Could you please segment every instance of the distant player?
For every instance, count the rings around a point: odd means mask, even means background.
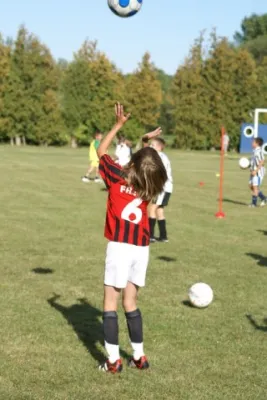
[[[171,166],[170,160],[167,156],[163,151],[165,147],[165,143],[164,139],[158,137],[153,139],[150,145],[157,151],[161,158],[165,167],[167,174],[168,178],[163,190],[152,202],[149,208],[150,239],[152,243],[156,241],[163,242],[168,242],[168,238],[166,226],[166,221],[164,212],[164,208],[168,205],[173,189],[173,182]],[[158,223],[159,232],[159,236],[156,240],[155,235],[155,227],[157,221]],[[147,143],[147,138],[144,139]]]
[[[101,182],[100,178],[99,177],[99,159],[97,154],[97,150],[99,146],[103,136],[101,132],[97,132],[94,139],[91,143],[89,149],[89,167],[85,175],[82,179],[83,182],[87,183],[91,181],[90,176],[94,171],[95,176],[92,180],[96,182]]]
[[[129,163],[131,156],[131,151],[130,147],[127,142],[126,138],[123,135],[119,137],[119,141],[116,147],[115,155],[116,159],[116,161],[119,165],[123,167],[127,164]]]
[[[254,139],[252,143],[253,153],[250,164],[250,175],[249,186],[251,190],[252,194],[252,203],[248,206],[253,207],[257,207],[257,198],[259,197],[261,201],[261,206],[266,206],[266,198],[260,189],[265,174],[264,159],[265,161],[264,154],[262,147],[263,145],[263,139],[258,137]]]
[[[227,156],[228,155],[228,151],[229,147],[230,139],[227,132],[225,132],[223,136],[223,144],[224,154]]]
[[[147,208],[150,201],[162,191],[167,178],[166,170],[157,151],[150,147],[142,149],[133,154],[129,164],[123,168],[114,162],[106,152],[118,132],[129,119],[130,115],[124,115],[123,107],[119,103],[116,107],[116,124],[103,140],[98,149],[98,155],[100,159],[100,173],[105,183],[109,193],[107,204],[107,209],[105,231],[105,236],[109,241],[107,246],[104,283],[104,307],[103,320],[105,347],[108,355],[108,360],[98,368],[104,372],[119,373],[122,369],[122,363],[119,352],[117,307],[120,294],[122,292],[122,301],[125,312],[129,335],[133,351],[133,356],[129,361],[129,366],[141,369],[147,369],[149,364],[144,352],[143,341],[142,314],[137,307],[137,295],[139,287],[144,287],[149,256],[149,226]],[[147,135],[148,139],[159,135],[162,130],[158,129]]]

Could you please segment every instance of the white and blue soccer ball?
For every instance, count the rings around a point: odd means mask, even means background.
[[[143,0],[108,0],[108,5],[113,12],[114,13],[118,16],[126,18],[126,17],[130,17],[138,13],[140,10],[142,6]]]

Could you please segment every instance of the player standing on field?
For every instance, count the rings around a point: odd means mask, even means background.
[[[166,225],[166,221],[164,212],[164,208],[168,205],[173,189],[173,182],[171,166],[170,160],[167,156],[163,151],[165,146],[165,140],[159,137],[155,137],[152,141],[150,145],[157,151],[161,158],[166,170],[168,178],[166,182],[163,190],[152,202],[149,209],[150,238],[150,242],[152,243],[157,241],[162,242],[168,242],[168,239]],[[155,229],[156,221],[158,222],[159,234],[159,238],[155,239]],[[148,143],[147,138],[143,138],[143,142]]]
[[[109,241],[107,246],[104,285],[104,307],[103,320],[105,347],[108,355],[107,361],[99,367],[101,371],[117,373],[122,371],[122,362],[120,357],[118,336],[119,334],[117,309],[119,297],[122,290],[122,300],[127,322],[128,330],[134,356],[129,360],[129,366],[141,369],[148,369],[149,365],[144,352],[143,343],[142,314],[137,307],[137,295],[139,287],[144,287],[149,255],[149,246],[150,240],[147,208],[150,201],[162,191],[167,178],[166,170],[158,153],[153,148],[147,147],[134,153],[128,165],[123,168],[114,162],[111,157],[106,154],[109,147],[118,132],[129,119],[130,115],[124,115],[123,107],[119,104],[115,106],[116,116],[116,124],[103,140],[98,149],[98,155],[100,159],[99,170],[109,192],[106,217],[105,236]],[[158,136],[161,132],[160,127],[153,132],[146,135],[148,139]]]
[[[85,176],[81,178],[83,182],[87,183],[91,181],[90,176],[95,170],[95,176],[94,181],[97,183],[102,181],[99,178],[99,159],[97,154],[97,150],[99,146],[103,136],[102,133],[98,132],[95,134],[95,138],[91,143],[89,149],[89,166]]]
[[[227,132],[224,132],[223,139],[223,145],[224,155],[227,156],[228,154],[228,152],[230,140],[229,136]]]
[[[257,198],[259,197],[261,201],[261,206],[266,206],[266,198],[260,189],[260,187],[262,184],[265,173],[264,161],[265,161],[263,150],[262,148],[263,144],[263,138],[255,138],[252,143],[253,153],[250,164],[250,175],[249,186],[252,192],[252,203],[248,206],[253,208],[257,206]]]

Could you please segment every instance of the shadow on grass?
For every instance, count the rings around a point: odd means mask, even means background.
[[[267,236],[267,231],[263,230],[257,230],[257,232],[259,232],[266,236]]]
[[[267,267],[267,257],[264,257],[260,255],[253,253],[246,253],[246,255],[251,257],[257,261],[258,261],[257,264],[262,267]]]
[[[191,308],[195,308],[194,307],[189,300],[185,300],[181,302],[184,306]]]
[[[49,268],[45,268],[39,267],[33,269],[32,268],[32,272],[36,273],[37,274],[51,274],[55,271]]]
[[[250,315],[246,315],[246,317],[253,327],[257,330],[264,331],[262,332],[267,332],[267,318],[264,318],[263,320],[263,324],[265,325],[259,325],[256,321],[254,317]]]
[[[67,307],[59,303],[58,300],[60,296],[55,294],[53,297],[47,300],[51,307],[52,307],[61,313],[68,323],[74,330],[78,338],[83,344],[87,350],[98,363],[102,363],[106,359],[104,352],[100,351],[97,345],[100,343],[104,348],[103,324],[98,319],[103,316],[101,311],[93,306],[85,298],[77,299],[77,303]],[[122,350],[121,351],[121,355],[125,358],[129,358],[129,354]]]
[[[177,261],[177,259],[172,257],[164,256],[161,256],[157,257],[157,259],[162,261],[169,262],[173,262]]]
[[[248,206],[248,203],[242,202],[239,201],[226,198],[225,199],[224,197],[223,202],[228,203],[236,204],[237,205]]]

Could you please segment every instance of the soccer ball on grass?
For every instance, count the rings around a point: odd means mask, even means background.
[[[210,305],[213,300],[213,291],[210,286],[204,283],[197,283],[190,287],[188,294],[190,303],[195,307],[200,308],[204,308]]]

